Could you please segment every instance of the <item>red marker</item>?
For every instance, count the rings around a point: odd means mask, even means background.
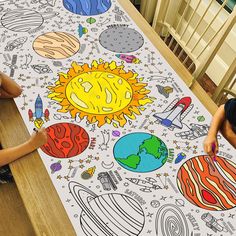
[[[217,161],[216,160],[215,150],[216,146],[214,142],[212,145],[212,150],[214,154],[213,159],[213,161]]]

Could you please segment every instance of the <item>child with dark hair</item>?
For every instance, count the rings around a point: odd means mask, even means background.
[[[233,98],[228,100],[225,104],[220,106],[213,117],[209,131],[207,136],[204,142],[204,150],[207,154],[211,156],[215,156],[219,149],[218,144],[217,135],[218,131],[221,131],[222,135],[226,138],[233,147],[236,148],[236,98]],[[211,147],[215,146],[215,149]]]
[[[25,155],[35,150],[39,147],[46,143],[47,139],[47,135],[45,129],[40,129],[30,137],[27,141],[20,145],[13,147],[0,150],[0,183],[5,183],[9,182],[13,180],[13,178],[9,168],[8,164]],[[4,73],[0,72],[0,98],[11,98],[16,97],[20,95],[22,91],[21,87],[6,75]]]

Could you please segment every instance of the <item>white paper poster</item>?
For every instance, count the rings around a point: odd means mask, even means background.
[[[17,1],[5,0],[0,2],[1,25],[0,44],[1,70],[12,77],[24,90],[21,96],[15,100],[18,108],[29,131],[35,128],[47,127],[48,141],[39,152],[42,159],[77,234],[77,235],[120,236],[188,236],[235,235],[236,176],[235,151],[223,138],[219,137],[220,151],[215,160],[205,155],[202,143],[208,131],[211,117],[208,112],[158,52],[116,0],[47,0]]]

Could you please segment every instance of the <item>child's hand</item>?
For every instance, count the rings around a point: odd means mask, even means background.
[[[42,128],[33,133],[29,141],[29,142],[33,149],[36,149],[43,145],[47,142],[47,133],[45,129],[46,128]]]
[[[204,143],[204,150],[210,157],[214,157],[216,154],[217,152],[218,154],[218,141],[216,136],[209,135],[205,138]],[[213,144],[215,144],[215,149],[213,153],[213,150]]]

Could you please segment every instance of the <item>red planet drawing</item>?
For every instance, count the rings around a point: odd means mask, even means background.
[[[190,159],[183,164],[180,168],[177,175],[177,184],[180,191],[186,199],[195,205],[203,209],[215,211],[233,209],[236,205],[236,164],[230,160],[217,156],[215,161],[208,156],[202,155]]]
[[[70,158],[80,154],[88,147],[89,143],[89,136],[87,132],[83,128],[78,125],[70,123],[58,123],[52,125],[47,128],[46,129],[48,137],[48,140],[46,144],[41,147],[41,150],[48,155],[57,158]]]

